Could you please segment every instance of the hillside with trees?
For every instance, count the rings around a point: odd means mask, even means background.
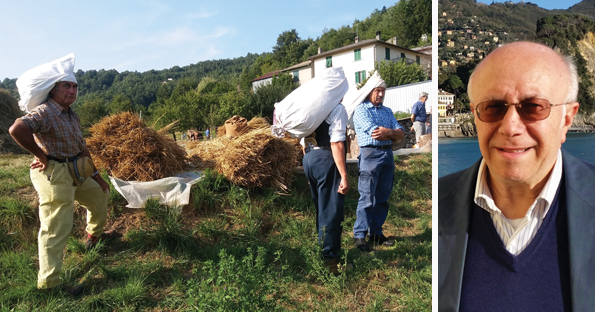
[[[439,88],[455,94],[455,109],[466,109],[469,104],[467,89],[468,80],[477,63],[490,52],[502,44],[519,40],[537,41],[552,47],[559,48],[565,53],[575,57],[581,78],[579,96],[582,114],[595,111],[593,101],[594,97],[590,94],[594,80],[585,65],[593,60],[582,56],[578,49],[577,43],[585,39],[586,34],[593,31],[592,24],[595,8],[595,0],[586,0],[573,6],[567,10],[546,10],[530,2],[518,3],[511,2],[486,4],[470,0],[439,0]],[[570,14],[583,9],[582,14]]]
[[[273,104],[282,99],[296,87],[289,76],[283,75],[276,78],[273,84],[261,89],[255,94],[251,92],[251,81],[260,76],[304,61],[317,53],[319,47],[326,51],[338,48],[353,43],[356,36],[362,40],[374,38],[377,30],[382,32],[382,41],[394,37],[399,38],[399,45],[408,48],[428,45],[431,41],[431,36],[425,41],[420,40],[422,34],[431,34],[431,0],[401,0],[392,6],[376,9],[367,17],[362,20],[356,19],[352,24],[324,30],[318,38],[302,39],[296,29],[282,31],[272,47],[272,51],[259,54],[250,53],[233,59],[211,60],[183,66],[175,66],[168,69],[139,72],[108,70],[78,70],[75,74],[79,83],[79,98],[73,108],[80,114],[83,127],[88,127],[106,115],[124,111],[142,112],[143,118],[160,127],[178,119],[178,129],[216,127],[235,113],[250,119],[255,116],[272,117]],[[5,79],[0,86],[17,99],[16,79]]]

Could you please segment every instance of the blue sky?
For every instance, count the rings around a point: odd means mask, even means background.
[[[12,1],[3,4],[0,13],[0,43],[0,79],[18,77],[28,69],[74,52],[77,56],[75,70],[108,69],[139,71],[169,68],[176,65],[183,66],[206,60],[234,58],[251,53],[271,52],[279,34],[287,30],[296,29],[301,38],[315,38],[321,35],[324,28],[338,28],[344,25],[352,25],[355,19],[363,20],[376,9],[392,6],[395,2],[369,0],[363,1],[342,0],[270,1],[229,1],[134,0],[70,1]]]
[[[12,1],[3,4],[0,13],[0,79],[18,77],[28,69],[74,52],[77,56],[75,69],[115,69],[119,71],[142,71],[169,68],[176,65],[183,66],[206,60],[234,58],[251,53],[271,52],[279,34],[286,30],[296,29],[301,38],[316,38],[321,35],[324,28],[338,28],[344,25],[351,25],[355,19],[364,20],[375,9],[392,6],[395,2],[371,0],[335,0],[271,1],[267,0],[237,1],[130,0],[76,1],[66,2],[52,0],[40,1]],[[548,9],[556,8],[565,9],[579,1],[534,0],[530,1]]]

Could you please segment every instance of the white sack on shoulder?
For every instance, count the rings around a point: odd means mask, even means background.
[[[285,131],[289,132],[292,137],[301,138],[310,135],[325,119],[341,100],[349,88],[342,67],[328,69],[296,89],[280,102],[275,104],[275,114],[278,124],[272,128],[273,133],[278,132],[282,128],[281,132]]]
[[[74,75],[75,55],[71,53],[66,56],[48,63],[43,64],[27,71],[18,78],[16,83],[20,96],[19,106],[21,110],[29,112],[47,99],[49,93],[55,84],[60,81],[66,81],[77,82]]]
[[[342,102],[346,109],[348,116],[348,127],[354,130],[353,121],[353,115],[355,110],[357,106],[365,100],[374,88],[381,87],[385,87],[386,89],[386,84],[377,71],[375,71],[373,75],[369,78],[365,85],[359,90],[355,88],[349,90],[345,96]]]

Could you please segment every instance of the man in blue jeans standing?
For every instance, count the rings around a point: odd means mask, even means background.
[[[392,150],[392,141],[404,138],[403,130],[392,113],[391,109],[382,105],[385,93],[386,85],[379,75],[371,76],[367,83],[372,83],[376,86],[362,103],[355,109],[353,119],[360,152],[358,157],[359,175],[358,188],[360,195],[356,214],[357,218],[354,225],[354,242],[357,248],[365,252],[370,251],[370,247],[365,239],[368,233],[370,237],[369,243],[376,244],[381,244],[385,246],[394,246],[394,240],[387,238],[382,231],[382,227],[388,215],[388,201],[393,185],[394,172],[395,168]]]

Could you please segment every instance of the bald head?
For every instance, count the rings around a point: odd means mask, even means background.
[[[484,78],[500,74],[504,71],[509,71],[509,76],[518,72],[518,78],[520,84],[526,79],[530,80],[535,78],[539,75],[546,75],[558,81],[558,86],[564,86],[564,88],[559,88],[564,94],[563,99],[558,100],[550,99],[553,102],[572,102],[576,101],[578,93],[578,75],[574,62],[570,57],[564,56],[544,45],[530,42],[517,42],[508,44],[496,49],[485,58],[475,69],[469,80],[468,87],[468,92],[469,98],[472,103],[478,103],[485,99],[477,99],[478,89],[482,88],[482,85],[478,83],[478,75]]]

